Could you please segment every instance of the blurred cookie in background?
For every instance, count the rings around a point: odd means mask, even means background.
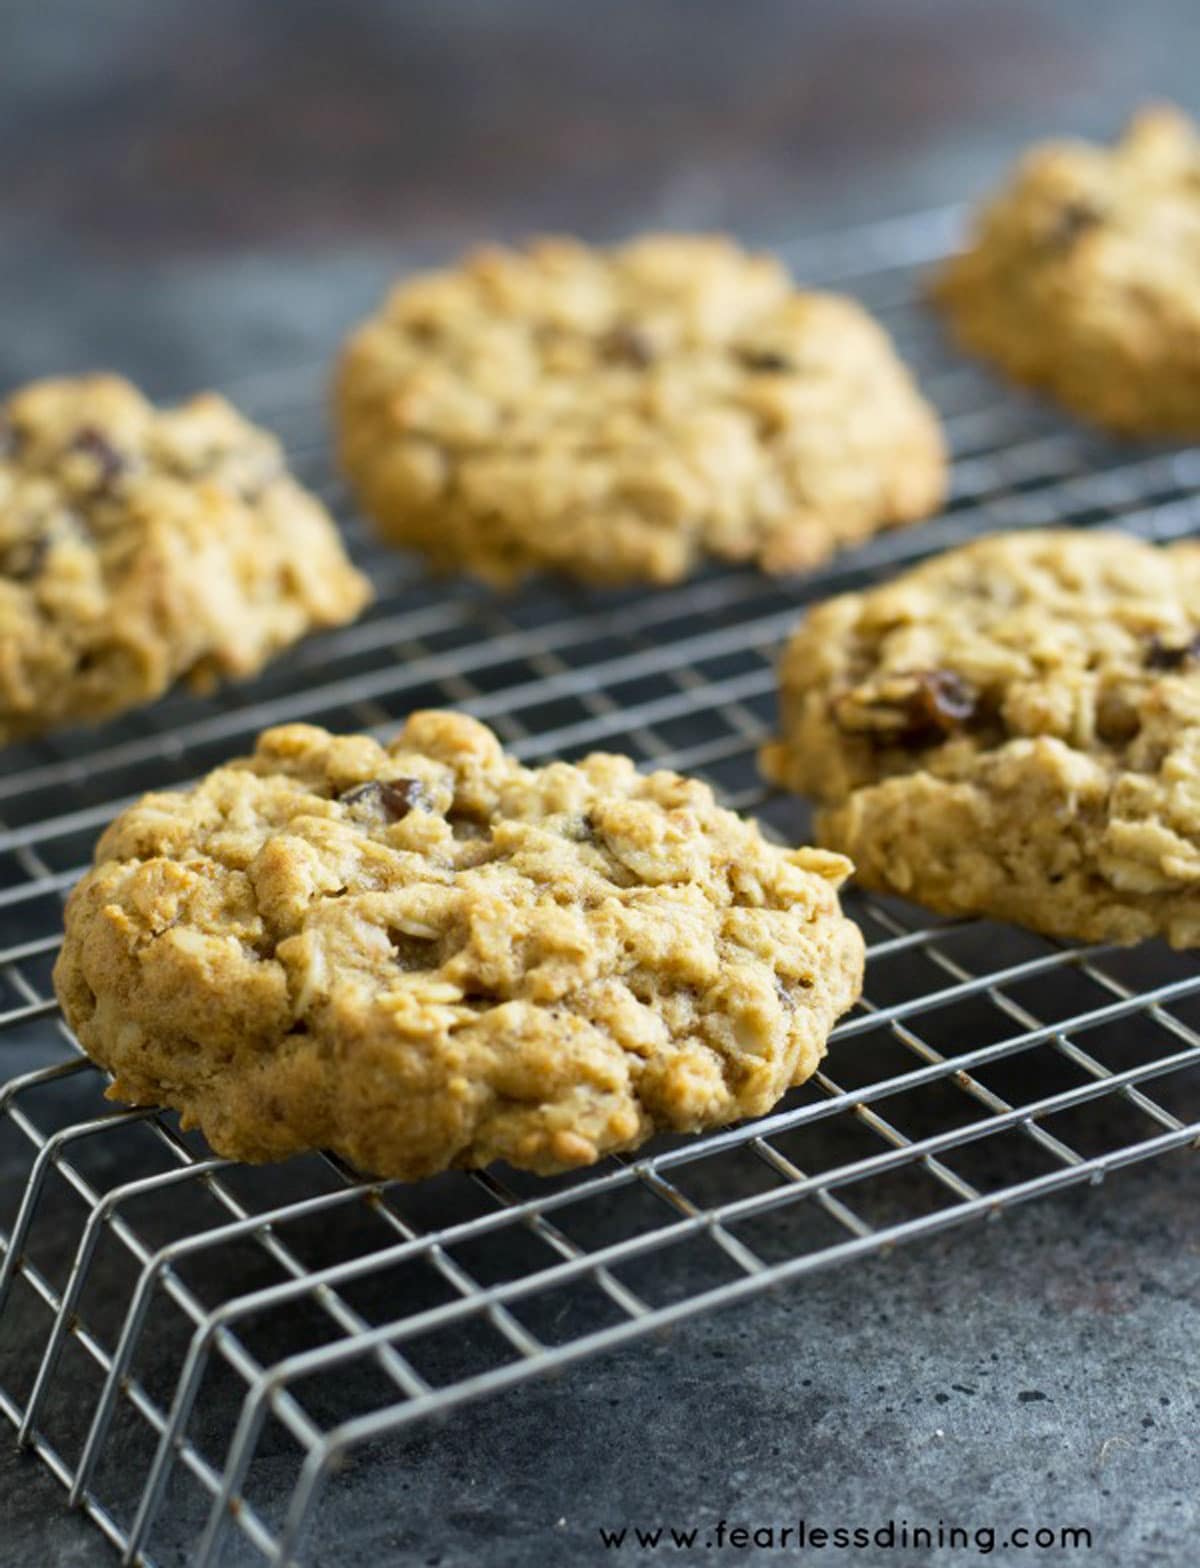
[[[371,597],[368,583],[351,565],[325,507],[289,475],[279,443],[215,394],[199,395],[180,407],[158,411],[130,383],[110,374],[32,383],[0,405],[0,743],[74,723],[91,723],[160,697],[179,678],[198,688],[254,674],[276,653],[312,630],[351,621]]]
[[[1112,149],[1077,141],[1052,142],[1036,148],[1023,159],[1008,184],[977,214],[966,250],[947,262],[932,289],[960,345],[989,359],[1021,383],[1050,393],[1079,415],[1127,435],[1200,435],[1200,138],[1193,122],[1174,108],[1157,107],[1138,114]]]
[[[439,569],[463,568],[502,585],[547,568],[596,583],[677,582],[713,556],[787,574],[820,563],[841,546],[930,514],[942,501],[947,475],[941,427],[882,329],[849,298],[797,290],[778,260],[747,253],[726,238],[661,235],[602,251],[565,238],[536,241],[521,249],[482,249],[455,268],[402,281],[379,312],[352,334],[336,371],[335,408],[340,459],[360,502],[389,540],[423,550]]]

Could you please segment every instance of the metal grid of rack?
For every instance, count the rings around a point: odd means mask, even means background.
[[[1191,1145],[1200,1137],[1200,972],[1180,954],[1066,946],[978,922],[932,922],[907,904],[849,895],[870,945],[865,999],[835,1032],[824,1070],[769,1117],[703,1138],[670,1141],[555,1181],[495,1169],[413,1185],[367,1182],[329,1156],[253,1172],[214,1157],[169,1116],[114,1108],[57,1015],[49,983],[64,897],[100,828],[132,795],[185,780],[250,745],[260,727],[293,718],[387,734],[412,707],[452,704],[484,718],[526,759],[608,748],[707,777],[727,801],[795,842],[808,831],[802,804],[763,792],[753,754],[773,724],[773,655],[802,605],[975,534],[1006,526],[1117,524],[1151,537],[1178,537],[1200,525],[1200,452],[1125,448],[1080,431],[947,353],[918,301],[921,269],[952,244],[959,214],[947,209],[789,248],[798,273],[854,291],[885,321],[944,415],[955,453],[953,497],[938,521],[877,539],[805,580],[775,583],[747,570],[717,570],[670,591],[597,594],[555,583],[507,599],[468,585],[430,586],[415,562],[375,549],[330,476],[314,369],[264,376],[230,390],[245,409],[282,433],[298,471],[341,511],[352,548],[380,587],[380,602],[357,626],[307,643],[253,684],[204,700],[179,695],[94,735],[66,735],[8,752],[0,788],[0,1158],[26,1177],[0,1194],[0,1409],[127,1562],[154,1563],[156,1531],[169,1511],[195,1521],[193,1562],[308,1562],[322,1494],[348,1455],[466,1403],[785,1282]]]

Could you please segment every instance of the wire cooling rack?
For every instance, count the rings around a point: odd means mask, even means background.
[[[796,842],[809,828],[801,803],[763,793],[753,755],[773,723],[773,656],[802,605],[975,534],[1003,527],[1115,523],[1148,536],[1178,537],[1200,524],[1200,452],[1121,447],[1085,433],[947,352],[918,301],[921,269],[953,243],[959,214],[944,210],[790,248],[798,273],[854,291],[885,321],[944,415],[955,452],[953,499],[938,521],[880,538],[804,581],[773,583],[750,571],[718,570],[670,591],[597,594],[555,583],[507,599],[464,583],[430,585],[415,562],[374,548],[330,476],[314,368],[270,374],[231,389],[246,410],[281,431],[298,471],[334,504],[381,600],[357,626],[308,642],[254,683],[204,701],[179,695],[115,725],[6,752],[0,783],[0,1111],[0,1226],[0,1409],[127,1562],[153,1563],[166,1520],[193,1564],[336,1562],[322,1547],[320,1500],[346,1459],[430,1417],[776,1285],[1194,1144],[1200,1134],[1200,977],[1194,960],[1159,949],[1072,948],[980,922],[934,923],[909,905],[850,894],[870,947],[865,997],[835,1033],[825,1069],[767,1118],[704,1138],[666,1142],[568,1178],[540,1180],[502,1169],[408,1185],[365,1182],[331,1156],[254,1172],[214,1157],[169,1116],[113,1108],[58,1017],[49,984],[65,893],[87,860],[96,832],[133,795],[190,778],[250,745],[260,727],[294,718],[387,734],[412,707],[453,704],[486,719],[524,759],[609,748],[709,778],[726,800]]]

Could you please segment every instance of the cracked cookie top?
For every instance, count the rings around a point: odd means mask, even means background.
[[[707,786],[667,772],[641,776],[627,759],[605,755],[528,770],[509,758],[482,724],[445,712],[417,713],[389,746],[296,724],[264,733],[253,756],[217,770],[190,790],[148,796],[111,825],[98,846],[95,866],[71,897],[56,982],[66,1015],[87,1050],[114,1073],[117,1098],[177,1106],[219,1152],[256,1161],[326,1146],[373,1173],[408,1177],[499,1159],[542,1172],[584,1164],[664,1130],[689,1132],[764,1112],[815,1069],[831,1025],[859,994],[863,939],[840,910],[836,890],[850,868],[837,854],[771,846],[754,825],[717,806]]]
[[[781,665],[781,739],[764,753],[764,768],[775,780],[816,796],[830,808],[818,820],[823,839],[851,853],[866,880],[914,894],[936,907],[994,909],[1019,896],[1022,918],[1062,934],[1145,935],[1167,923],[1180,943],[1200,940],[1200,546],[1190,541],[1162,548],[1116,532],[1038,530],[986,538],[932,560],[881,587],[831,600],[811,613],[791,640]],[[1055,924],[1054,907],[1070,897],[1075,908]]]
[[[440,566],[464,566],[501,583],[547,568],[601,582],[677,580],[710,556],[752,561],[780,573],[819,562],[841,544],[930,513],[942,499],[945,464],[940,428],[882,330],[854,301],[795,289],[780,263],[719,238],[649,236],[612,250],[597,250],[563,238],[479,252],[454,269],[406,280],[348,342],[338,372],[335,397],[342,463],[363,504],[389,538],[423,548]]]
[[[328,514],[287,473],[278,443],[214,394],[199,396],[178,408],[156,411],[133,386],[110,375],[36,382],[0,404],[0,742],[69,722],[98,718],[158,696],[178,677],[202,687],[218,677],[250,675],[274,652],[312,628],[350,620],[370,596],[365,582],[348,563]]]

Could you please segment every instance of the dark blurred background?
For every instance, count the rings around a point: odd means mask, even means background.
[[[643,227],[725,228],[764,243],[964,199],[995,178],[1029,139],[1066,130],[1109,136],[1145,98],[1167,96],[1200,111],[1197,0],[821,0],[593,0],[448,0],[394,5],[363,0],[39,0],[0,0],[0,383],[89,366],[114,366],[165,396],[322,360],[398,269],[492,237],[553,228],[612,238]],[[610,1561],[596,1542],[596,1522],[692,1523],[701,1514],[780,1524],[805,1511],[827,1523],[898,1519],[1092,1526],[1091,1568],[1192,1564],[1200,1536],[1195,1169],[1177,1159],[1011,1214],[1002,1227],[967,1230],[698,1323],[684,1332],[467,1411],[408,1446],[394,1473],[360,1477],[337,1519],[339,1565],[421,1563],[445,1568]],[[88,1568],[107,1559],[94,1528],[64,1512],[59,1488],[0,1439],[0,1568]],[[993,1563],[1051,1560],[996,1552]],[[928,1559],[895,1552],[896,1568]]]
[[[1196,108],[1195,0],[807,0],[615,0],[589,4],[560,0],[337,0],[203,0],[2,0],[0,19],[0,292],[6,309],[0,372],[6,382],[40,372],[108,362],[174,390],[326,348],[402,263],[444,256],[482,237],[558,228],[608,238],[645,226],[727,228],[763,241],[966,197],[1030,137],[1067,130],[1109,135],[1147,95],[1170,95]]]

